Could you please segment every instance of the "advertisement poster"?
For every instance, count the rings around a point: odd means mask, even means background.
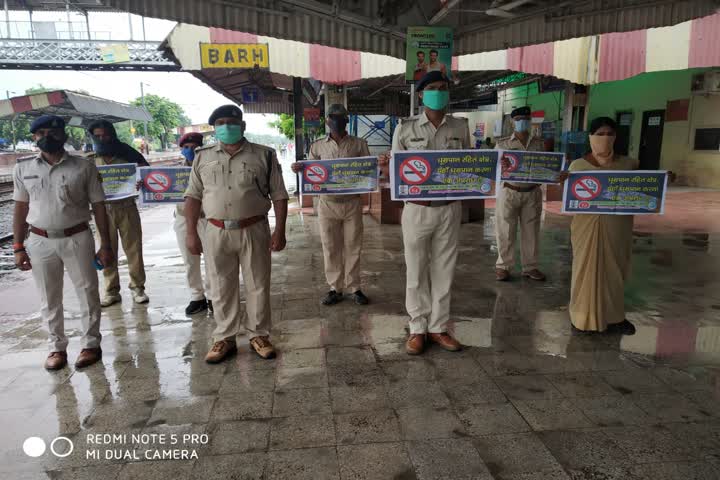
[[[408,27],[406,41],[406,80],[415,82],[421,79],[428,71],[440,71],[451,79],[451,74],[453,43],[453,32],[451,28],[445,27],[431,27],[422,26],[418,27]]]
[[[143,204],[158,203],[180,203],[184,201],[184,194],[188,185],[192,167],[186,166],[180,167],[142,167],[138,169],[142,180],[142,192],[141,199]]]
[[[541,183],[557,183],[560,173],[564,169],[565,163],[565,154],[556,152],[538,152],[524,151],[502,150],[502,157],[510,163],[509,169],[501,173],[502,180],[520,183],[532,183],[536,184]]]
[[[128,198],[137,195],[136,186],[136,164],[131,163],[127,164],[102,165],[97,167],[101,175],[102,179],[103,189],[107,200],[116,200]]]
[[[667,171],[643,171],[639,170],[625,171],[590,171],[571,172],[565,184],[562,213],[587,214],[603,214],[626,215],[651,214],[663,214],[666,188],[667,184]]]
[[[334,195],[367,193],[378,191],[378,170],[377,157],[359,157],[342,159],[305,161],[304,171],[300,175],[300,190],[305,195],[321,195],[330,194]]]
[[[451,200],[495,198],[499,179],[499,150],[464,150],[436,151],[422,150],[412,151],[394,152],[391,159],[390,172],[391,196],[392,200]]]

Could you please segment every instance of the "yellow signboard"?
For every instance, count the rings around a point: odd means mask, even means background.
[[[100,47],[100,52],[103,63],[118,63],[129,62],[130,58],[128,46],[124,44],[120,44],[108,46]]]
[[[269,68],[269,50],[267,44],[223,44],[201,43],[201,64],[202,68],[244,69],[254,68]]]

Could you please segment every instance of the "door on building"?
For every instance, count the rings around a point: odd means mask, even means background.
[[[630,138],[633,116],[632,112],[626,111],[624,112],[617,112],[616,117],[616,121],[618,126],[616,139],[614,147],[615,152],[621,155],[629,156]]]
[[[639,157],[640,169],[645,170],[659,170],[662,145],[662,141],[664,124],[665,110],[653,110],[643,112],[643,119],[640,142]]]

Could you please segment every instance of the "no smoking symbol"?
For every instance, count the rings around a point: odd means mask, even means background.
[[[599,196],[602,190],[599,180],[596,177],[584,176],[575,181],[572,185],[571,190],[574,197],[579,200],[589,201]]]
[[[147,188],[151,191],[155,193],[161,193],[165,192],[170,188],[171,182],[170,177],[164,173],[158,172],[152,172],[147,175],[144,183]]]
[[[506,177],[510,176],[510,173],[516,171],[519,165],[520,161],[517,155],[513,154],[505,154],[504,158],[508,161],[509,164],[507,169],[503,171],[502,177]]]
[[[319,164],[312,164],[305,168],[304,175],[306,180],[311,183],[317,184],[322,183],[326,181],[328,177],[328,173],[325,167]]]
[[[429,179],[430,175],[430,165],[428,161],[420,157],[411,157],[402,162],[400,169],[400,176],[403,182],[412,185],[425,183]]]

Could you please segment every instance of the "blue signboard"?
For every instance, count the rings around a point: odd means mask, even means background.
[[[138,169],[142,180],[142,194],[141,199],[143,203],[180,203],[184,201],[184,194],[188,185],[192,167],[186,166],[180,167],[142,167]]]
[[[586,171],[571,172],[565,184],[563,196],[563,213],[586,214],[604,214],[627,215],[650,214],[663,214],[665,195],[667,184],[667,171],[643,171],[639,170],[623,171],[600,171],[590,170]]]
[[[508,181],[520,183],[557,183],[560,173],[563,169],[565,164],[565,154],[554,152],[538,152],[507,150],[502,150],[502,158],[506,160],[509,165],[508,169],[502,172],[501,177],[503,181]]]
[[[132,163],[124,164],[103,165],[97,167],[102,177],[103,190],[108,201],[123,199],[132,197],[137,195],[136,186],[136,164]]]
[[[496,150],[467,150],[433,151],[411,151],[393,152],[390,167],[391,199],[396,200],[447,200],[492,198],[496,196],[496,191],[499,180],[498,160],[500,152]]]
[[[377,157],[360,157],[328,160],[313,160],[304,162],[304,168],[300,178],[300,190],[305,195],[325,195],[356,194],[374,192],[378,190],[378,168]]]

